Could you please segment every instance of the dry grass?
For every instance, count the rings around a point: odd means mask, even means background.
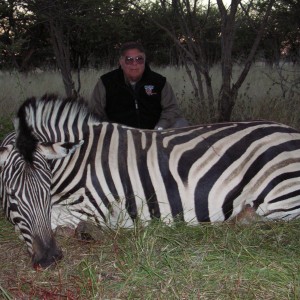
[[[239,91],[238,98],[232,114],[232,120],[252,120],[263,119],[281,122],[296,128],[300,128],[300,70],[299,66],[292,66],[284,65],[272,68],[263,66],[255,65],[251,69],[244,83]],[[204,123],[210,121],[208,117],[198,101],[195,99],[191,84],[183,69],[177,69],[170,67],[156,70],[166,76],[172,85],[177,96],[178,101],[184,114],[191,123]],[[215,98],[217,98],[222,81],[220,66],[214,66],[211,71],[212,83]],[[235,66],[233,70],[233,83],[237,79],[241,71],[241,67]],[[213,105],[217,108],[217,102]]]
[[[240,90],[237,102],[233,112],[233,119],[237,120],[254,119],[267,119],[282,122],[300,129],[300,99],[300,70],[298,66],[283,66],[273,69],[261,66],[253,66],[248,75],[245,82]],[[10,72],[0,73],[1,88],[0,103],[2,109],[0,112],[0,119],[6,118],[11,116],[25,99],[32,96],[39,97],[46,93],[56,93],[63,96],[65,95],[64,88],[60,74],[57,72],[46,71],[46,72],[23,74],[15,72]],[[165,67],[163,68],[153,68],[158,72],[166,76],[173,88],[178,100],[180,106],[187,119],[192,123],[204,123],[210,121],[208,117],[198,101],[194,96],[192,86],[188,77],[183,68]],[[98,78],[104,73],[108,71],[107,69],[97,70],[92,69],[81,71],[81,88],[80,93],[84,98],[89,99]],[[219,66],[215,66],[211,71],[213,89],[215,97],[217,97],[221,83],[221,72]],[[237,80],[236,79],[241,70],[240,66],[235,66],[233,74],[233,80]],[[73,77],[77,85],[76,74]]]

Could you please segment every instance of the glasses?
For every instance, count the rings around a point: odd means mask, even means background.
[[[125,64],[128,65],[133,65],[135,61],[138,64],[144,64],[145,59],[144,58],[144,57],[140,55],[140,56],[133,57],[131,56],[125,56]]]

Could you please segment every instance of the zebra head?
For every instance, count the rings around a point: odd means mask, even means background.
[[[19,118],[16,127],[16,134],[11,134],[5,139],[0,147],[0,197],[2,198],[4,210],[7,218],[15,225],[15,229],[20,232],[20,237],[25,240],[29,252],[32,257],[33,267],[46,267],[54,263],[62,258],[62,252],[57,245],[51,227],[51,183],[52,175],[49,160],[59,159],[71,154],[84,142],[82,140],[76,143],[66,142],[41,142],[38,140],[22,118]]]

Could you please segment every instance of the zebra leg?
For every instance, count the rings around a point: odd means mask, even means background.
[[[64,226],[60,226],[62,225],[58,226],[57,226],[55,230],[55,235],[58,236],[67,237],[71,237],[75,235],[75,229],[70,227]]]
[[[264,218],[260,216],[256,213],[255,209],[248,204],[243,208],[244,209],[240,212],[232,219],[233,223],[238,224],[250,224],[264,220]]]
[[[76,237],[81,240],[85,240],[89,241],[92,240],[96,241],[103,240],[103,230],[101,230],[101,227],[95,223],[91,221],[81,221],[78,225],[75,231],[75,237]]]
[[[73,228],[65,226],[57,226],[55,230],[55,235],[63,237],[74,237],[80,240],[84,240],[88,241],[95,240],[93,241],[102,240],[103,232],[100,227],[100,226],[90,221],[80,221],[77,227]]]

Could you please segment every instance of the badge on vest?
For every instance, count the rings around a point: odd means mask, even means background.
[[[146,94],[149,96],[157,94],[158,93],[153,93],[154,87],[153,85],[146,85],[144,86]]]

